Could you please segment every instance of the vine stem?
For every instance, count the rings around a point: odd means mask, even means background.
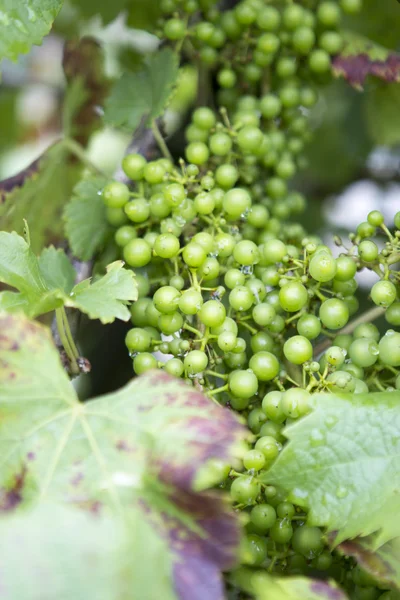
[[[65,138],[62,142],[65,147],[83,164],[92,171],[99,175],[106,177],[105,173],[92,162],[87,157],[83,147],[78,143],[74,140],[70,138]]]
[[[374,307],[364,312],[360,316],[349,323],[340,331],[340,334],[351,334],[355,329],[360,324],[372,322],[377,319],[385,313],[385,309],[381,307]],[[326,339],[316,346],[314,351],[316,355],[320,354],[328,348],[331,344],[333,340]]]
[[[71,370],[74,375],[78,375],[80,372],[77,362],[77,359],[79,355],[74,342],[72,336],[67,318],[64,307],[62,307],[55,310],[57,327],[61,342],[69,359],[71,363]]]
[[[163,136],[160,131],[158,126],[156,120],[154,119],[151,124],[151,127],[153,135],[164,157],[172,161],[173,161],[173,158],[168,148]]]

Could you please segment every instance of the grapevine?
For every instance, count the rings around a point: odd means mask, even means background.
[[[28,255],[41,272],[45,304],[10,277],[0,250],[0,280],[17,289],[28,307],[24,312],[31,318],[56,310],[56,322],[75,377],[81,359],[68,325],[65,307],[76,308],[106,324],[117,318],[130,322],[125,333],[125,348],[132,362],[132,379],[166,374],[207,400],[213,411],[220,407],[246,425],[246,446],[237,461],[228,454],[203,465],[206,484],[229,497],[233,513],[240,516],[242,531],[235,567],[225,574],[224,589],[235,598],[316,598],[308,588],[285,589],[282,595],[259,591],[277,581],[304,585],[305,576],[329,587],[320,595],[359,600],[396,600],[400,584],[379,576],[356,552],[345,551],[347,537],[329,524],[330,514],[318,521],[300,484],[290,488],[284,466],[290,451],[295,462],[295,439],[325,402],[368,402],[381,397],[390,404],[400,389],[400,276],[396,267],[400,258],[400,211],[390,220],[379,210],[366,211],[365,219],[345,240],[336,235],[333,244],[306,229],[308,201],[296,185],[307,163],[306,151],[313,134],[313,110],[338,69],[338,57],[346,56],[348,41],[345,23],[355,21],[363,12],[362,0],[242,0],[233,3],[210,0],[160,0],[153,32],[161,45],[153,56],[131,74],[133,83],[142,85],[147,100],[124,113],[123,75],[104,103],[105,123],[134,129],[134,141],[145,132],[151,139],[151,153],[137,147],[126,152],[118,176],[111,178],[92,168],[80,146],[75,154],[85,161],[87,179],[104,215],[104,235],[88,258],[110,252],[115,258],[103,278],[91,284],[102,289],[101,305],[84,297],[86,288],[56,285],[44,276],[43,256]],[[155,75],[158,60],[174,73],[180,65],[193,64],[198,71],[198,104],[190,106],[183,147],[178,150],[164,130],[165,107],[173,96],[173,81],[160,86]],[[374,273],[366,310],[360,307],[357,292],[361,273]],[[67,238],[74,252],[73,217],[79,197],[65,208]],[[307,432],[307,444],[324,454],[325,435],[316,427]],[[0,293],[0,308],[13,313],[17,302]],[[372,529],[361,524],[352,538],[371,536],[385,524]],[[336,499],[345,499],[349,492],[346,482],[336,485]],[[25,254],[31,252],[29,234],[17,242]],[[57,269],[64,272],[66,255],[57,254]],[[3,237],[5,247],[12,237]]]

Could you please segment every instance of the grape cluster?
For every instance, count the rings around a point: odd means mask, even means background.
[[[216,75],[219,111],[205,106],[195,109],[187,129],[184,156],[175,162],[168,156],[150,162],[137,153],[125,156],[122,167],[131,184],[113,181],[102,190],[109,222],[115,229],[115,241],[126,264],[136,272],[140,299],[131,307],[132,326],[125,339],[137,375],[156,367],[183,379],[220,403],[242,413],[254,438],[254,446],[244,455],[242,469],[236,472],[227,465],[214,463],[215,481],[229,490],[235,506],[248,516],[241,557],[244,564],[268,566],[271,571],[297,573],[311,569],[325,571],[343,582],[343,572],[352,574],[346,584],[356,599],[377,597],[378,591],[362,571],[329,551],[322,530],[307,524],[307,514],[275,486],[266,485],[268,469],[285,444],[282,428],[309,413],[310,394],[321,391],[362,393],[376,390],[400,388],[400,334],[391,328],[400,326],[399,274],[391,268],[400,258],[400,212],[395,217],[394,230],[387,226],[381,213],[373,210],[351,236],[347,247],[337,238],[340,254],[336,258],[318,237],[309,235],[295,219],[306,207],[305,197],[294,189],[290,182],[303,163],[302,151],[310,134],[308,111],[317,101],[317,88],[330,74],[331,57],[343,46],[339,26],[342,12],[353,13],[360,9],[360,0],[284,3],[244,0],[230,11],[220,12],[214,2],[162,0],[164,37],[199,57]],[[358,313],[357,273],[365,268],[374,272],[378,278],[371,290],[371,321],[383,313],[390,328],[382,335],[373,322],[350,321]]]

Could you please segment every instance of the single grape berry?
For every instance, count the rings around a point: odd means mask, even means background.
[[[151,258],[151,247],[145,240],[137,238],[132,240],[125,245],[123,251],[124,259],[128,265],[135,268],[142,267],[146,265],[150,262]]]
[[[371,297],[373,301],[377,306],[381,306],[385,308],[389,307],[396,299],[397,294],[396,287],[391,281],[385,280],[381,280],[374,284],[371,290]]]
[[[112,208],[123,208],[129,199],[129,189],[124,183],[116,182],[112,182],[104,188],[102,193],[104,202],[107,207]]]
[[[280,289],[279,296],[279,300],[280,304],[285,311],[290,312],[296,312],[300,310],[307,304],[308,300],[308,294],[306,289],[303,284],[297,281],[293,281],[286,284]]]
[[[311,343],[308,339],[304,337],[299,335],[295,335],[287,340],[284,345],[283,350],[285,356],[288,360],[294,364],[302,364],[312,358],[313,350]]]

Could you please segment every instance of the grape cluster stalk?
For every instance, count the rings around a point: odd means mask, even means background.
[[[160,144],[163,157],[150,161],[135,153],[125,156],[122,167],[131,184],[113,181],[102,190],[109,223],[116,229],[114,238],[125,264],[134,270],[139,287],[139,300],[131,307],[132,327],[125,338],[136,375],[158,368],[195,386],[215,401],[243,415],[252,434],[252,446],[244,456],[241,471],[217,462],[213,465],[215,483],[228,490],[235,506],[247,516],[241,563],[264,568],[271,572],[295,574],[323,571],[340,582],[354,599],[391,598],[391,592],[378,589],[374,581],[352,562],[330,551],[324,531],[308,524],[305,510],[289,501],[285,492],[268,483],[268,469],[285,446],[284,427],[309,413],[312,393],[353,393],[400,389],[400,334],[391,328],[400,326],[399,273],[391,267],[400,259],[400,212],[395,217],[393,227],[386,224],[380,211],[371,211],[345,244],[337,238],[340,254],[337,258],[318,236],[310,235],[296,219],[306,210],[306,198],[293,187],[292,179],[305,165],[304,149],[311,135],[309,112],[318,100],[319,88],[331,80],[331,59],[343,49],[342,19],[345,14],[357,14],[363,0],[306,0],[299,2],[243,0],[226,12],[211,0],[161,0],[163,15],[159,25],[159,37],[211,74],[215,88],[215,108],[200,106],[194,110],[185,132],[186,144],[183,155],[173,160],[164,141]],[[370,292],[371,310],[358,317],[357,273],[365,268],[378,276]],[[372,321],[383,315],[389,327],[383,335]]]

